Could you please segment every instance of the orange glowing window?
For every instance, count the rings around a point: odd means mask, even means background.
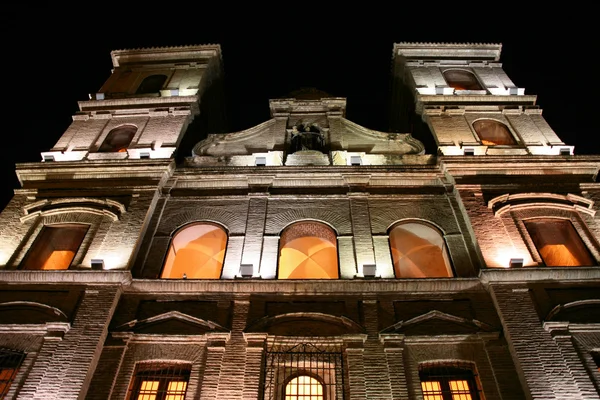
[[[290,380],[285,387],[285,396],[284,400],[324,400],[323,385],[318,380],[312,377],[304,375],[300,375]]]
[[[98,150],[98,152],[126,152],[128,147],[137,131],[137,127],[132,125],[124,125],[111,130]]]
[[[419,373],[421,382],[421,388],[424,400],[483,400],[483,396],[477,380],[472,371],[469,369],[453,367],[438,366],[430,368],[422,368]]]
[[[169,247],[161,278],[181,279],[185,277],[189,279],[220,279],[228,237],[225,230],[216,224],[208,223],[196,223],[187,226],[177,232],[172,239]]]
[[[65,270],[69,268],[84,238],[89,226],[81,224],[61,224],[44,226],[35,241],[22,264],[26,270]]]
[[[487,119],[481,119],[483,120],[478,120],[473,123],[473,127],[480,139],[482,144],[487,146],[502,145],[516,145],[517,143],[506,125],[498,121]]]
[[[554,218],[541,218],[524,221],[525,226],[531,238],[543,261],[546,266],[590,266],[596,264],[590,253],[573,226],[570,220]]]
[[[158,93],[162,88],[167,79],[167,75],[158,74],[156,75],[151,75],[146,77],[141,83],[136,92],[136,94],[143,94]]]
[[[7,394],[19,368],[25,356],[25,353],[7,349],[0,349],[0,399],[4,399]]]
[[[448,85],[456,90],[484,90],[473,73],[469,71],[460,69],[448,69],[443,72],[443,75]]]
[[[280,240],[278,279],[335,279],[339,278],[337,250],[337,238],[335,232],[328,226],[322,223],[311,221],[293,223],[282,232]]]
[[[432,226],[418,222],[404,222],[394,225],[389,232],[389,238],[395,274],[396,278],[417,278],[440,277],[449,277],[453,276],[448,254],[447,247],[444,239],[440,232]]]
[[[135,374],[129,389],[128,400],[184,400],[186,394],[190,371],[189,365],[183,364],[148,363],[142,363],[137,366]]]

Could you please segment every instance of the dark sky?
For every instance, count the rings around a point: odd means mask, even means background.
[[[575,154],[600,154],[599,133],[594,121],[598,112],[591,100],[590,84],[597,86],[584,68],[594,69],[594,53],[599,50],[600,35],[588,36],[594,26],[584,21],[592,10],[537,10],[497,10],[479,14],[481,21],[469,17],[422,10],[417,15],[383,8],[373,12],[363,10],[326,12],[320,7],[315,11],[266,13],[259,17],[251,17],[243,10],[180,9],[151,16],[132,13],[96,16],[92,6],[85,8],[23,10],[5,14],[3,24],[3,115],[6,122],[2,134],[7,147],[3,153],[0,168],[3,183],[0,189],[0,210],[8,203],[19,183],[14,172],[15,163],[41,161],[40,152],[50,150],[71,122],[71,117],[78,109],[77,101],[88,100],[88,93],[96,93],[111,72],[110,50],[163,46],[206,44],[220,44],[223,58],[230,130],[235,131],[249,128],[270,118],[268,100],[303,87],[314,87],[335,96],[347,98],[347,119],[371,129],[387,131],[387,109],[390,69],[393,44],[399,42],[446,42],[499,43],[503,44],[501,62],[509,77],[528,94],[536,95],[548,123],[567,144],[575,145]],[[563,21],[571,21],[568,28]]]

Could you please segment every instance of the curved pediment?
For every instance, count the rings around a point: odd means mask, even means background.
[[[194,157],[219,157],[239,155],[250,155],[257,152],[264,152],[272,150],[275,144],[274,136],[271,128],[276,124],[275,118],[270,120],[245,130],[223,134],[209,134],[207,138],[201,141],[194,146],[192,153]],[[280,134],[285,134],[285,131]]]
[[[406,321],[401,321],[381,331],[381,333],[395,333],[409,335],[441,335],[464,334],[469,334],[494,331],[493,327],[478,320],[459,317],[439,311],[434,310]]]
[[[344,118],[340,118],[341,123],[339,128],[340,132],[336,135],[332,134],[332,142],[339,140],[339,143],[335,143],[335,148],[339,150],[343,150],[355,152],[364,152],[367,154],[391,154],[395,155],[414,154],[424,154],[425,150],[423,143],[416,139],[407,133],[388,133],[369,129]]]
[[[202,335],[211,332],[229,332],[225,328],[211,321],[201,319],[176,311],[172,311],[141,320],[133,320],[116,328],[116,331],[128,331],[136,333],[145,334],[197,335]]]
[[[557,306],[553,308],[545,319],[547,321],[567,321],[573,323],[600,323],[600,299],[592,299],[586,300],[576,301]]]
[[[339,317],[320,313],[289,313],[270,317],[264,317],[248,327],[244,332],[251,333],[267,333],[271,335],[284,336],[336,336],[348,334],[364,333],[363,328],[351,320],[343,316]]]
[[[0,323],[5,324],[44,324],[50,322],[68,322],[68,318],[65,313],[57,308],[49,306],[45,304],[35,302],[15,301],[11,302],[0,303]]]

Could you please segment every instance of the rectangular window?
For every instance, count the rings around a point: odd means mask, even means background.
[[[0,399],[4,399],[7,393],[25,356],[25,353],[6,349],[0,349]]]
[[[65,270],[69,268],[84,238],[89,226],[82,224],[62,224],[54,225],[44,226],[32,246],[22,264],[26,270]]]
[[[587,266],[596,265],[587,248],[577,233],[570,220],[555,218],[541,218],[524,221],[524,224],[533,242],[543,261],[546,266]]]
[[[138,364],[132,381],[129,390],[128,400],[184,400],[185,398],[191,368],[189,364],[185,364],[159,363],[142,363]]]
[[[419,369],[419,373],[424,400],[482,400],[483,396],[476,376],[470,367],[457,364],[451,364],[434,363],[421,365]]]

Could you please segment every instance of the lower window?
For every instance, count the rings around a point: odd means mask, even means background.
[[[158,363],[142,363],[138,364],[132,381],[129,390],[128,400],[184,400],[186,394],[190,373],[190,364]]]
[[[424,400],[483,400],[483,396],[477,378],[472,369],[468,366],[440,364],[427,364],[420,366],[419,373]]]
[[[7,393],[25,356],[25,353],[6,349],[0,349],[0,399],[4,399]]]

